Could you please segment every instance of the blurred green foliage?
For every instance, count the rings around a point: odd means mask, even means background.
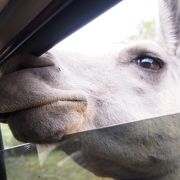
[[[137,34],[133,35],[129,37],[132,40],[140,40],[138,39],[145,40],[153,40],[155,37],[155,22],[152,20],[148,20],[150,21],[142,21],[138,24],[137,29]]]
[[[14,146],[21,144],[22,144],[22,143],[16,140],[12,134],[7,124],[1,124],[1,128],[3,139],[4,147],[6,148]]]

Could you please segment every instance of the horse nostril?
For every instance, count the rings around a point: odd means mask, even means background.
[[[7,123],[7,118],[9,117],[10,113],[0,113],[0,123]]]

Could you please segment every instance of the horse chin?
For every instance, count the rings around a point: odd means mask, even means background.
[[[42,106],[24,110],[12,113],[8,118],[7,122],[12,130],[14,136],[19,140],[25,142],[31,142],[41,144],[45,144],[56,143],[62,140],[63,136],[67,134],[71,134],[79,131],[82,125],[86,110],[86,104],[82,101],[59,101],[54,103]]]

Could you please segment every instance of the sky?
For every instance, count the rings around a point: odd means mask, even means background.
[[[137,33],[137,27],[141,20],[148,20],[157,19],[157,0],[124,0],[88,24],[55,46],[54,48],[60,50],[66,50],[70,51],[83,53],[88,54],[100,54],[107,49],[112,46],[122,42],[123,38]]]

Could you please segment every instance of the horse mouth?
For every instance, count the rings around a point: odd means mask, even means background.
[[[23,109],[14,112],[1,114],[4,118],[3,122],[8,124],[15,138],[23,142],[31,142],[40,144],[49,143],[53,143],[61,141],[64,135],[71,134],[79,132],[83,122],[83,120],[86,115],[86,105],[87,107],[86,101],[75,99],[62,99],[64,100],[52,102],[44,105],[32,107],[31,108]]]
[[[37,103],[34,105],[30,105],[26,107],[26,106],[16,110],[11,110],[8,112],[6,112],[0,113],[0,124],[1,122],[3,123],[7,123],[8,120],[10,116],[12,116],[16,114],[17,113],[18,113],[30,110],[40,109],[44,107],[52,106],[53,108],[53,105],[57,103],[61,103],[64,106],[68,105],[69,106],[75,106],[77,104],[82,104],[86,106],[87,105],[87,101],[84,97],[81,97],[77,98],[61,98],[45,102],[41,102]]]

